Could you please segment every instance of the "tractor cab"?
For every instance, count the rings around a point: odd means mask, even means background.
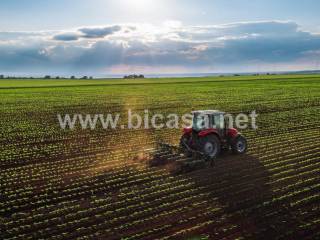
[[[206,110],[202,111],[192,111],[193,118],[192,123],[192,128],[185,128],[183,132],[184,132],[180,142],[180,146],[187,152],[194,150],[199,151],[211,158],[217,157],[222,149],[228,149],[231,147],[234,153],[245,153],[247,147],[247,143],[245,138],[239,133],[237,129],[233,128],[229,128],[229,123],[225,113],[217,110]]]
[[[226,113],[215,110],[209,110],[205,111],[196,111],[192,112],[193,117],[193,121],[192,128],[194,131],[198,132],[209,129],[225,130],[226,129],[226,125],[227,119],[225,119],[225,114]]]

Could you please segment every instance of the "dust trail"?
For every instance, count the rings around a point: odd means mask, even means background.
[[[119,127],[115,130],[101,144],[105,146],[106,150],[104,154],[100,154],[99,158],[94,167],[90,168],[89,175],[96,175],[105,171],[111,171],[120,166],[124,166],[130,168],[146,168],[149,157],[148,150],[154,147],[154,130],[141,128],[136,130],[130,129],[123,129]],[[125,96],[122,110],[121,111],[121,125],[127,126],[128,120],[128,111],[139,113],[143,116],[144,115],[140,113],[144,110],[137,109],[143,107],[142,100],[135,96]]]

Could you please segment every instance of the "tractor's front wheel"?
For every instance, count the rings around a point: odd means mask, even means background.
[[[217,157],[220,153],[221,149],[221,145],[220,141],[217,136],[213,135],[210,135],[205,137],[201,140],[201,144],[202,152],[208,157],[213,158]]]
[[[233,140],[231,144],[232,152],[236,154],[244,154],[247,150],[247,143],[246,138],[244,138],[244,137],[240,135],[238,136]]]

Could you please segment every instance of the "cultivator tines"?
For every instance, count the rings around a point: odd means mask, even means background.
[[[179,154],[182,153],[180,147],[178,146],[165,143],[161,142],[158,142],[157,145],[158,145],[157,148],[171,153],[175,153]]]
[[[158,142],[156,150],[152,153],[154,154],[150,162],[150,166],[155,167],[153,166],[174,165],[176,166],[173,169],[174,172],[186,172],[203,167],[209,162],[213,165],[214,161],[206,156],[201,152],[190,149],[189,154],[185,154],[184,150],[181,147],[161,142]]]
[[[178,149],[173,146],[171,146],[168,144],[166,144],[158,143],[156,148],[154,152],[153,153],[153,157],[151,158],[150,165],[153,166],[158,166],[167,164],[171,162],[174,162],[179,156]]]

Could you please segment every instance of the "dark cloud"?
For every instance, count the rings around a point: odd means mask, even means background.
[[[30,70],[31,72],[34,70],[39,68],[50,67],[47,63],[49,62],[47,57],[44,51],[41,51],[41,47],[37,46],[28,46],[27,48],[23,46],[13,46],[9,44],[0,44],[0,72],[19,72],[23,71],[26,72]]]
[[[53,36],[53,40],[62,41],[74,41],[78,40],[82,38],[87,39],[95,39],[103,38],[109,35],[111,35],[121,30],[121,26],[115,25],[116,26],[100,27],[93,27],[81,28],[77,30],[77,32],[60,33]]]
[[[80,28],[79,31],[84,34],[83,35],[82,37],[87,38],[103,38],[108,35],[112,35],[112,34],[121,30],[121,26],[116,25],[114,26],[98,28]]]
[[[75,59],[74,63],[77,67],[82,68],[90,69],[94,68],[102,68],[107,66],[111,66],[115,64],[120,64],[123,60],[124,62],[126,48],[120,43],[107,41],[99,41],[91,46],[91,48],[89,48],[84,51],[82,51],[82,55]]]
[[[74,41],[78,40],[80,36],[78,35],[80,34],[72,33],[61,33],[63,34],[58,34],[53,37],[54,40],[63,41]]]

